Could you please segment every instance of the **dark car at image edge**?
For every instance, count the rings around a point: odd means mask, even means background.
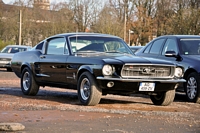
[[[119,37],[106,34],[90,33],[64,33],[52,36],[45,39],[39,43],[30,51],[15,54],[12,60],[11,67],[14,72],[21,80],[21,90],[26,95],[35,95],[38,93],[40,86],[43,87],[48,86],[72,89],[76,89],[80,103],[84,105],[95,105],[99,103],[102,95],[110,94],[129,95],[135,93],[145,94],[149,95],[152,102],[156,105],[161,105],[165,106],[173,102],[175,95],[175,89],[180,83],[186,81],[182,78],[183,74],[183,67],[167,61],[134,56],[133,52],[127,44]]]
[[[189,102],[200,103],[200,36],[198,35],[166,35],[158,37],[157,38],[151,41],[143,48],[137,52],[136,53],[137,56],[145,57],[149,57],[173,62],[183,66],[184,68],[184,79],[187,81],[181,85],[177,88],[177,92],[182,91],[180,92],[185,92],[187,99]]]

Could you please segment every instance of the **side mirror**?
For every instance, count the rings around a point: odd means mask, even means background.
[[[176,59],[176,61],[182,61],[183,59],[178,53],[177,55],[175,51],[166,51],[165,54],[166,57],[175,57]]]
[[[166,57],[177,57],[177,55],[175,51],[166,51],[165,54]]]

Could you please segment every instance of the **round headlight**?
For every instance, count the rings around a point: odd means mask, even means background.
[[[113,74],[114,72],[114,67],[113,67],[110,65],[104,65],[102,71],[103,75],[108,76]]]
[[[177,77],[181,77],[183,74],[183,70],[179,67],[178,66],[175,70],[175,76]]]

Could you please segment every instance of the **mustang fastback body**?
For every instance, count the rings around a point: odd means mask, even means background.
[[[105,34],[87,33],[66,33],[64,34],[58,34],[45,39],[38,44],[30,51],[15,54],[11,62],[12,69],[19,78],[21,78],[21,86],[22,92],[26,95],[36,95],[40,86],[48,86],[72,89],[77,89],[79,101],[84,105],[95,105],[99,103],[102,95],[110,94],[129,95],[135,93],[140,93],[149,95],[153,103],[157,105],[168,105],[173,101],[175,94],[175,89],[177,88],[178,84],[185,81],[182,77],[184,71],[182,66],[178,66],[170,62],[160,60],[151,58],[147,58],[134,56],[133,52],[125,42],[121,38]]]

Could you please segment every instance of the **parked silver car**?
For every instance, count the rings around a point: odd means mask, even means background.
[[[19,45],[9,45],[7,46],[1,50],[0,55],[0,68],[6,68],[8,72],[9,71],[12,71],[11,66],[11,64],[10,63],[12,58],[15,53],[20,52],[27,51],[31,49],[31,46]]]

